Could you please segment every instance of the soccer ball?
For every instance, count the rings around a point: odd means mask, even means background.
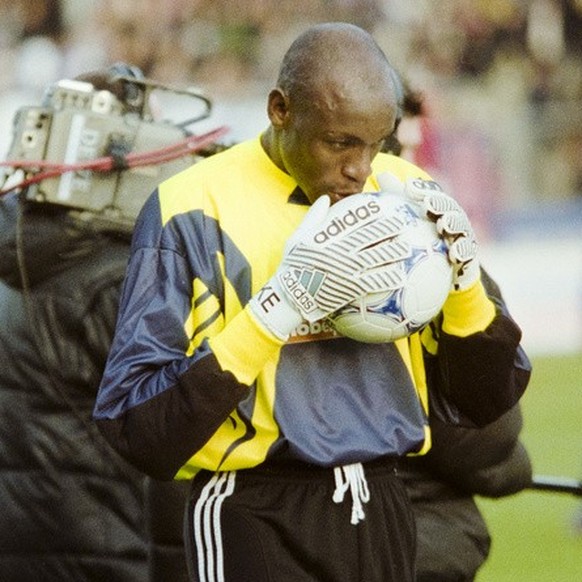
[[[430,221],[414,201],[396,194],[385,194],[392,199],[387,212],[398,214],[407,224],[398,236],[400,241],[405,241],[409,247],[409,255],[400,261],[399,265],[405,272],[402,286],[396,290],[369,294],[350,303],[327,318],[339,334],[359,341],[373,343],[390,342],[407,336],[422,329],[439,313],[447,297],[452,284],[453,272],[452,266],[448,258],[446,243],[438,233],[434,222]]]

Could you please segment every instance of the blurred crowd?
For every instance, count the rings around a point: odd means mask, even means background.
[[[3,112],[11,110],[10,104],[37,102],[39,93],[54,79],[73,76],[121,60],[139,66],[148,77],[164,82],[201,86],[210,97],[235,99],[250,93],[262,97],[274,79],[282,51],[306,24],[328,20],[351,21],[371,31],[413,88],[424,93],[426,114],[421,162],[458,197],[471,190],[472,198],[463,202],[484,231],[490,217],[500,207],[518,207],[531,201],[567,200],[581,196],[582,192],[582,0],[339,0],[248,0],[239,3],[217,0],[0,0],[0,103]],[[6,146],[9,120],[1,119],[2,147]]]

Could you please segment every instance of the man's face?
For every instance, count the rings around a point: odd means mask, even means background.
[[[391,95],[380,92],[375,96],[359,99],[349,99],[336,94],[317,95],[308,103],[295,104],[289,103],[285,122],[279,130],[279,156],[285,171],[293,177],[312,203],[320,196],[326,194],[330,195],[332,204],[349,195],[361,192],[367,179],[371,173],[371,163],[394,128],[395,112],[391,104]]]

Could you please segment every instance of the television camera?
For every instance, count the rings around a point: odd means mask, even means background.
[[[189,125],[211,116],[211,102],[198,90],[179,88],[132,76],[117,75],[111,78],[111,86],[124,87],[123,91],[104,90],[85,80],[60,80],[47,90],[42,106],[24,106],[17,111],[13,124],[13,138],[5,162],[0,163],[5,169],[1,195],[18,188],[27,200],[67,207],[81,218],[110,229],[130,231],[146,198],[161,181],[194,163],[198,159],[217,150],[217,141],[228,130],[224,126],[197,136],[186,129]],[[163,118],[160,103],[164,94],[172,98],[183,97],[195,100],[196,116],[177,124]]]

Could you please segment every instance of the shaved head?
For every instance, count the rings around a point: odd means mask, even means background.
[[[289,48],[282,62],[277,84],[294,102],[309,101],[325,87],[327,91],[332,85],[339,92],[341,97],[351,97],[353,92],[357,92],[358,98],[364,98],[367,92],[375,92],[392,88],[394,95],[394,105],[396,105],[396,97],[393,81],[393,69],[382,50],[368,33],[355,25],[344,23],[326,23],[313,26],[298,37]]]

